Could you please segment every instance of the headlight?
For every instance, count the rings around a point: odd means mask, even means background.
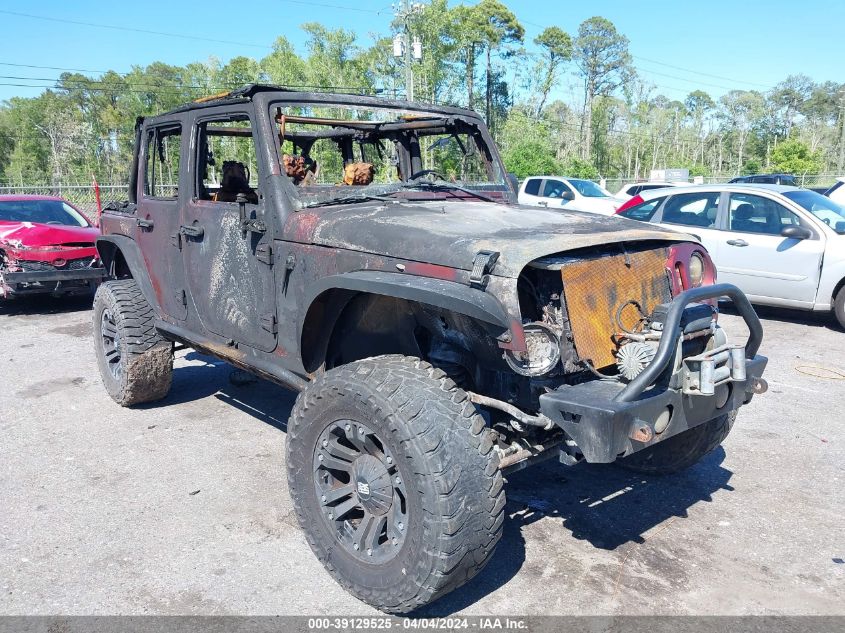
[[[535,322],[524,326],[524,330],[527,352],[514,352],[508,349],[504,355],[508,364],[516,373],[525,376],[537,376],[545,374],[552,370],[560,360],[560,342],[557,335],[545,324]]]
[[[688,268],[691,285],[694,288],[701,286],[704,278],[705,264],[703,259],[699,253],[693,253],[690,257]]]

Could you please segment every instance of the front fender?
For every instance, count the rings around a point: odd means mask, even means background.
[[[322,278],[316,283],[308,296],[306,303],[310,307],[317,298],[325,292],[331,290],[347,290],[393,297],[430,305],[462,314],[488,325],[491,330],[506,331],[510,325],[510,319],[501,303],[493,296],[481,290],[455,282],[432,278],[415,276],[398,273],[362,270]]]
[[[104,267],[109,277],[114,278],[129,276],[135,280],[148,303],[160,314],[160,307],[140,249],[137,244],[132,238],[121,235],[102,235],[96,239],[96,247]],[[124,263],[126,270],[121,270],[120,265]]]
[[[303,351],[303,363],[307,366],[313,364],[305,361],[305,339],[306,328],[315,328],[314,333],[331,331],[346,305],[358,294],[376,295],[401,299],[450,311],[472,319],[489,332],[492,337],[498,337],[507,332],[512,323],[503,305],[492,294],[455,282],[426,277],[379,271],[361,270],[325,277],[315,282],[306,296],[305,307],[298,329],[298,340]],[[323,348],[310,350],[314,359],[322,359],[330,338],[324,335],[315,337],[312,344]]]

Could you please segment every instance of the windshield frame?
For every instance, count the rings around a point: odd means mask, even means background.
[[[52,224],[44,222],[40,222],[30,219],[17,220],[4,218],[2,212],[0,212],[0,222],[19,223],[26,222],[48,226],[61,226],[75,228],[90,228],[92,225],[88,218],[80,211],[64,200],[56,198],[22,198],[24,199],[0,200],[0,210],[5,205],[11,205],[16,204],[24,206],[34,206],[44,204],[55,205],[59,205],[62,211],[71,219],[75,220],[76,224],[70,223]]]
[[[806,189],[795,189],[797,190],[785,191],[782,195],[810,215],[817,221],[823,224],[839,235],[845,235],[845,208],[829,198],[812,190]],[[806,204],[811,204],[811,200],[824,202],[826,206],[817,211],[828,211],[841,216],[841,220],[839,220],[834,224],[830,224],[814,210]],[[803,201],[801,200],[807,198],[811,199]]]
[[[285,190],[291,195],[296,208],[316,208],[343,198],[364,199],[368,196],[376,196],[411,191],[413,182],[410,178],[400,179],[397,173],[396,180],[362,185],[322,185],[326,192],[307,192],[299,187],[286,174],[282,161],[283,152],[279,131],[278,112],[293,108],[302,109],[321,108],[364,112],[380,115],[377,132],[390,124],[393,129],[402,124],[410,126],[407,132],[419,139],[419,146],[428,146],[425,140],[426,136],[467,135],[473,138],[482,159],[492,173],[490,183],[476,184],[458,180],[451,184],[493,197],[501,196],[501,203],[515,203],[515,195],[497,147],[483,121],[473,112],[450,107],[420,106],[416,104],[373,98],[362,99],[363,103],[358,104],[355,97],[348,102],[336,97],[330,100],[267,99],[267,110],[273,130],[275,157],[279,164],[281,178],[286,181]],[[427,190],[418,194],[421,199],[436,200],[454,199],[456,189],[449,190],[444,186],[443,191]],[[440,127],[431,127],[445,131],[417,135],[411,127],[424,131],[422,123],[426,118],[438,122]],[[410,172],[414,160],[421,161],[420,157],[399,149],[404,169]],[[359,123],[354,127],[361,128],[362,119],[350,117],[350,123]],[[332,120],[325,117],[304,117],[305,118]],[[466,199],[476,199],[474,195],[467,194]]]

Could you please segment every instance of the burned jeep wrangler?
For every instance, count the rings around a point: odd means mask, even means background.
[[[645,473],[670,473],[692,465],[726,438],[738,409],[764,390],[761,324],[743,294],[733,286],[717,283],[709,255],[693,237],[624,219],[571,211],[519,207],[489,130],[474,112],[363,96],[294,92],[277,87],[253,85],[138,122],[129,200],[104,212],[97,248],[110,278],[97,292],[94,313],[95,346],[105,388],[124,407],[163,398],[170,388],[174,345],[188,346],[299,392],[286,429],[288,482],[298,518],[314,553],[341,585],[360,599],[386,612],[409,612],[464,584],[485,566],[501,535],[505,502],[502,475],[552,457],[564,463],[611,462]],[[718,298],[730,297],[751,333],[745,342],[731,342],[717,323]]]

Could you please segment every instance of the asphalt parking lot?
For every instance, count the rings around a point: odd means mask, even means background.
[[[128,411],[114,404],[100,385],[90,339],[90,301],[33,300],[0,307],[0,614],[374,614],[335,584],[310,552],[292,511],[284,470],[285,426],[294,395],[265,381],[234,387],[228,365],[186,350],[178,353],[173,389],[164,402]],[[766,309],[762,353],[769,356],[769,392],[744,409],[724,446],[683,474],[666,478],[646,477],[603,466],[548,464],[510,476],[505,534],[492,563],[472,583],[431,606],[427,614],[845,614],[845,383],[840,372],[845,371],[845,334],[825,320]],[[743,331],[740,318],[727,314],[720,321],[736,336]]]

